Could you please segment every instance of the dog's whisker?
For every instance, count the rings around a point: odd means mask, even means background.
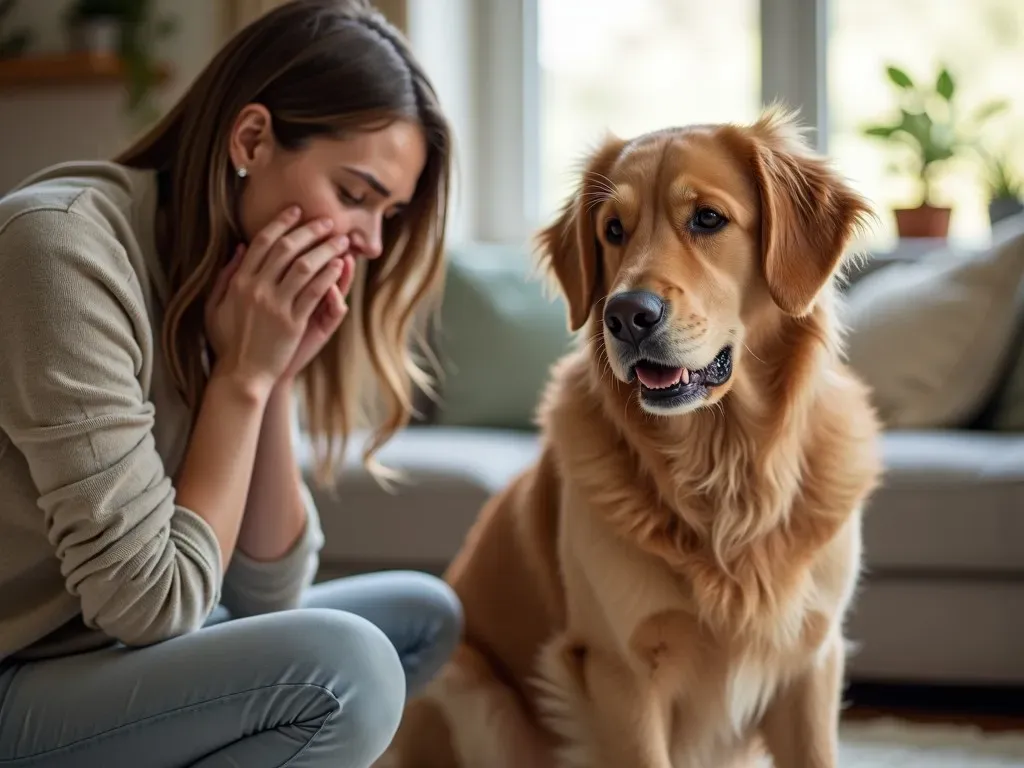
[[[724,422],[728,420],[725,412],[723,403],[720,401],[713,403],[713,413],[715,413],[715,419],[717,423],[717,415],[720,413]]]
[[[585,180],[593,182],[601,188],[610,193],[615,193],[615,184],[608,176],[595,170],[587,170],[583,176]]]
[[[746,343],[743,343],[743,347],[747,352],[752,357],[759,362],[767,366],[767,362],[756,356]]]
[[[596,171],[592,170],[587,172],[586,177],[602,186],[603,189],[613,196],[616,191],[614,182],[606,175]]]
[[[585,213],[589,214],[602,203],[609,199],[607,196],[599,196],[588,202],[585,207]]]

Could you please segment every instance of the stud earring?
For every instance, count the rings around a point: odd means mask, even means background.
[[[244,166],[237,169],[237,175],[241,178],[245,178],[248,174],[247,170]]]

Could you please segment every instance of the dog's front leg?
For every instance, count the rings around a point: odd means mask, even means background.
[[[761,724],[762,735],[771,754],[776,768],[835,768],[838,763],[838,731],[842,681],[844,669],[844,649],[842,638],[829,640],[815,664],[793,680],[776,695],[766,712]]]
[[[557,765],[561,768],[673,768],[669,755],[669,709],[653,687],[645,684],[625,662],[615,655],[565,638],[559,638],[543,650],[539,662],[544,693],[542,701],[549,725],[558,735],[562,744]]]

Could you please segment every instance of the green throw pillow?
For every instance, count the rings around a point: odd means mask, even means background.
[[[566,308],[561,298],[552,298],[535,271],[531,254],[523,247],[488,244],[469,244],[449,249],[445,291],[436,346],[445,371],[435,423],[451,426],[471,426],[528,430],[534,427],[534,414],[552,364],[570,349],[572,338],[567,326]]]

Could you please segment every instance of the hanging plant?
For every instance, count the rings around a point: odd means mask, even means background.
[[[162,73],[154,52],[157,43],[173,35],[177,28],[176,19],[169,16],[157,17],[153,0],[75,0],[68,9],[67,24],[74,50],[119,56],[124,67],[126,92],[126,109],[134,117],[146,123],[156,116],[157,111],[152,98],[155,87],[159,84]]]

